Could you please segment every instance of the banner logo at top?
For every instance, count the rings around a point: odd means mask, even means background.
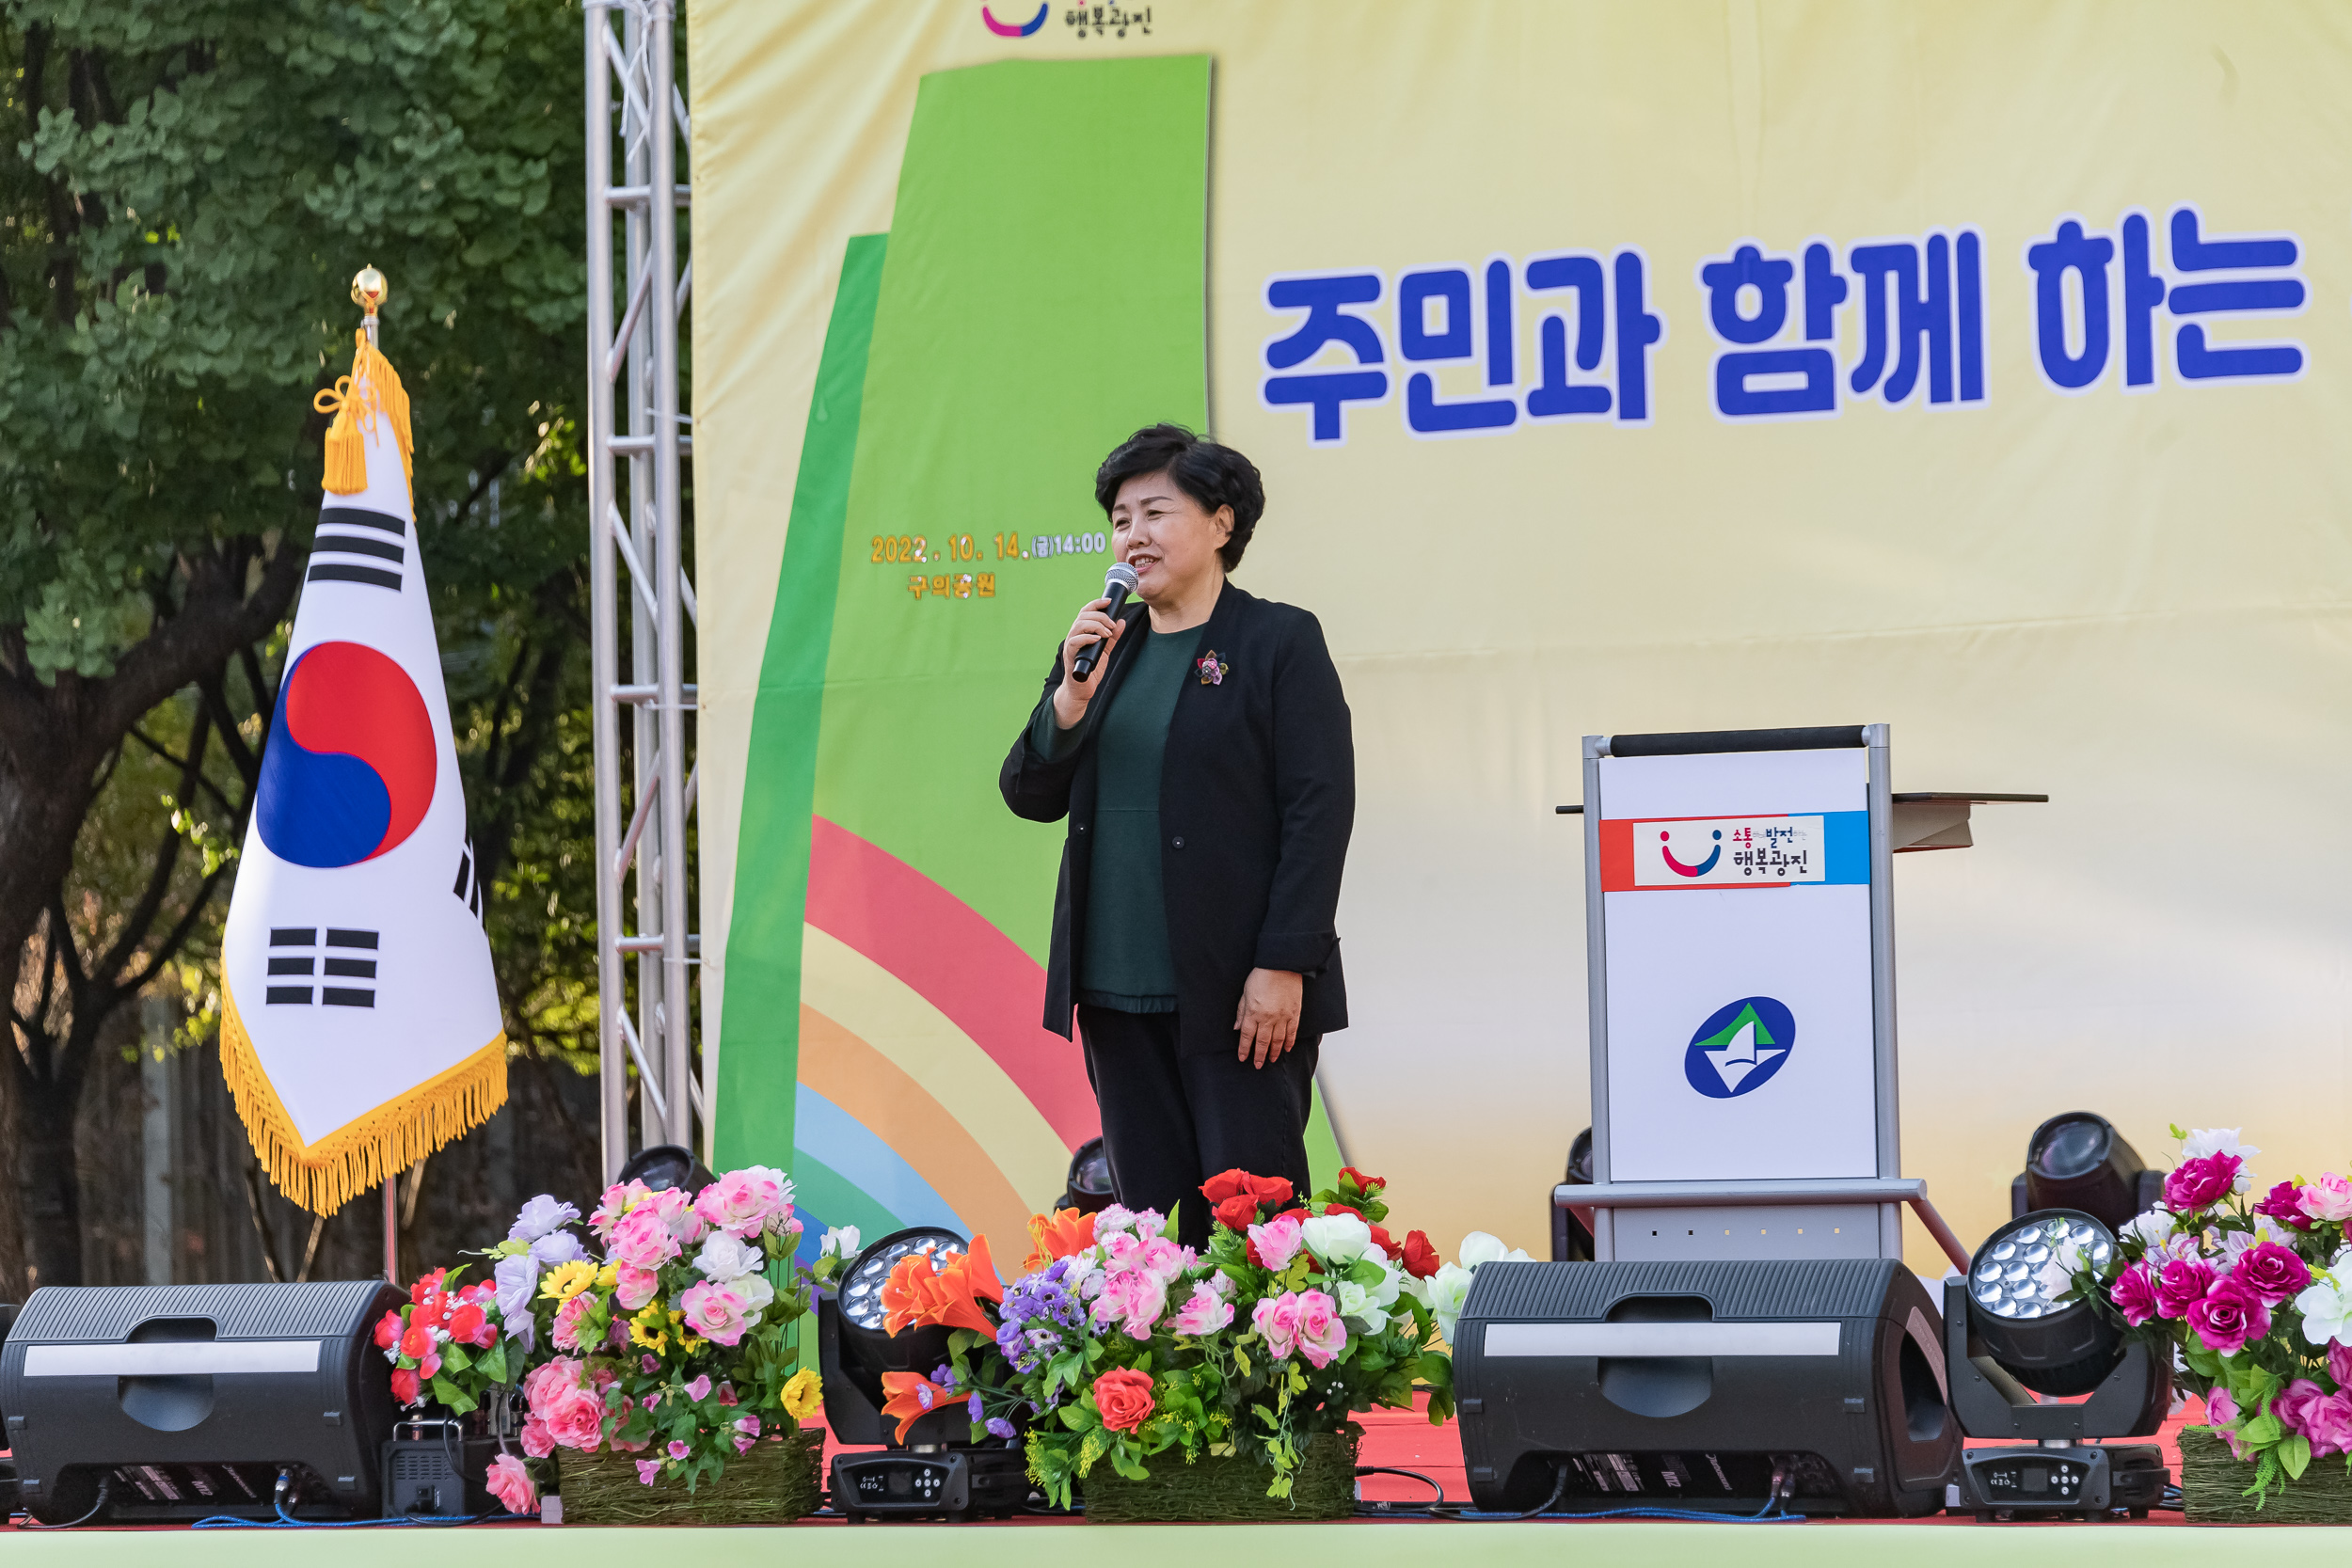
[[[1792,1013],[1784,1004],[1771,997],[1754,996],[1737,1000],[1714,1011],[1698,1028],[1687,1048],[1684,1068],[1687,1081],[1701,1094],[1715,1099],[1734,1098],[1757,1089],[1776,1075],[1793,1050],[1796,1030]]]
[[[991,8],[985,5],[981,8],[983,21],[990,31],[1000,38],[1030,37],[1041,29],[1049,14],[1049,5],[1042,0],[1034,16],[1025,24],[1009,24],[998,21],[993,15]]]
[[[1602,885],[1605,892],[1717,888],[1785,888],[1805,885],[1867,883],[1869,875],[1867,812],[1833,812],[1806,815],[1762,815],[1705,818],[1607,819],[1599,824]]]

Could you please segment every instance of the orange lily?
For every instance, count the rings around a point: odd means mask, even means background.
[[[1096,1215],[1072,1208],[1046,1214],[1032,1214],[1027,1225],[1034,1246],[1024,1263],[1024,1274],[1037,1273],[1055,1260],[1079,1252],[1094,1244]]]
[[[969,1400],[968,1390],[940,1387],[922,1373],[888,1371],[882,1374],[887,1397],[881,1412],[886,1418],[898,1418],[897,1440],[903,1442],[911,1426],[922,1417]]]
[[[948,1255],[943,1264],[936,1254],[912,1254],[898,1260],[882,1290],[885,1331],[894,1336],[911,1327],[936,1323],[970,1329],[991,1337],[997,1328],[978,1305],[979,1298],[1001,1302],[1002,1292],[984,1237],[975,1237],[968,1253]]]

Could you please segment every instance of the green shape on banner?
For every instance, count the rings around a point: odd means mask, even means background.
[[[795,1206],[819,1217],[827,1227],[857,1226],[864,1244],[905,1227],[903,1219],[868,1195],[862,1187],[806,1151],[796,1150],[790,1175],[795,1186]]]
[[[755,704],[739,831],[737,882],[728,933],[713,1156],[721,1170],[762,1163],[789,1168],[793,1139],[803,941],[818,743],[842,539],[876,302],[888,236],[868,234],[850,240],[811,400],[771,622]]]
[[[1109,531],[1090,486],[1103,455],[1136,428],[1163,420],[1205,427],[1209,58],[1185,55],[1071,62],[1009,62],[925,75],[909,132],[873,332],[842,553],[816,786],[816,812],[922,871],[1044,963],[1060,846],[1058,831],[1012,818],[995,788],[999,766],[1078,607],[1100,593]]]

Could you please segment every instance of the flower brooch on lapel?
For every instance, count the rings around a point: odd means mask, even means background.
[[[1223,678],[1231,668],[1230,662],[1221,662],[1215,650],[1210,650],[1195,662],[1200,685],[1221,685]]]

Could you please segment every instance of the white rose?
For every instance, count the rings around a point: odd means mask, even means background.
[[[2308,1342],[2322,1346],[2346,1338],[2352,1328],[2352,1304],[2331,1275],[2320,1275],[2312,1286],[2296,1296],[2294,1306],[2302,1316],[2302,1330]]]
[[[1449,1263],[1441,1266],[1438,1273],[1425,1282],[1428,1291],[1428,1303],[1442,1336],[1449,1346],[1453,1343],[1454,1328],[1473,1278],[1473,1271],[1456,1264]]]
[[[763,1274],[752,1274],[732,1282],[733,1288],[744,1297],[748,1315],[755,1317],[773,1302],[776,1292]]]
[[[2159,1247],[2172,1233],[2177,1220],[2170,1212],[2159,1206],[2137,1216],[2122,1227],[2121,1236],[2138,1239],[2148,1248]]]
[[[1350,1214],[1327,1214],[1310,1217],[1301,1224],[1303,1243],[1326,1265],[1344,1265],[1361,1257],[1372,1244],[1370,1227],[1361,1218]]]
[[[1392,1307],[1409,1276],[1401,1268],[1384,1263],[1382,1279],[1378,1284],[1369,1289],[1369,1296],[1374,1306],[1384,1311]]]
[[[860,1251],[861,1234],[858,1227],[852,1225],[827,1228],[820,1242],[820,1256],[831,1256],[846,1259]]]
[[[694,1260],[694,1267],[715,1282],[729,1282],[764,1270],[766,1260],[763,1248],[742,1242],[725,1231],[714,1230],[707,1238]]]
[[[1522,1249],[1510,1248],[1498,1237],[1483,1231],[1473,1231],[1465,1237],[1457,1255],[1462,1266],[1473,1271],[1490,1261],[1531,1261],[1530,1256]]]
[[[1342,1280],[1336,1288],[1336,1301],[1339,1313],[1343,1318],[1370,1322],[1374,1315],[1375,1304],[1371,1293],[1362,1286],[1352,1280]]]

